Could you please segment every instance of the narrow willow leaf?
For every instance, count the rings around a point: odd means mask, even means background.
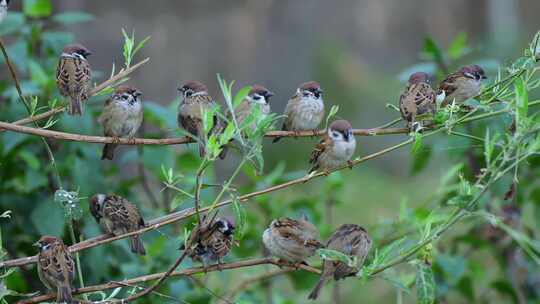
[[[417,265],[416,270],[416,281],[417,299],[417,303],[422,304],[431,304],[435,302],[435,286],[436,288],[433,272],[431,266],[422,262]]]
[[[235,239],[240,241],[243,237],[245,232],[246,220],[247,216],[245,208],[241,205],[237,197],[235,197],[233,201],[233,207],[235,214],[236,218]]]
[[[233,100],[233,105],[235,109],[239,106],[239,105],[246,97],[251,89],[251,87],[247,86],[239,90],[237,94],[235,96]]]
[[[422,147],[422,134],[418,133],[414,133],[414,142],[412,146],[411,151],[413,154],[418,153]]]
[[[351,257],[341,252],[335,250],[327,249],[318,249],[317,252],[320,257],[324,260],[338,261],[342,262],[346,264],[350,267],[354,267],[357,266],[357,261],[356,257]]]
[[[326,128],[328,128],[329,122],[337,113],[339,110],[339,106],[337,105],[333,105],[326,119]]]
[[[522,131],[524,127],[528,111],[528,95],[526,85],[524,81],[521,77],[517,77],[514,82],[516,101],[516,124],[518,132]]]

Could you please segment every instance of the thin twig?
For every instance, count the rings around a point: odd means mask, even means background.
[[[170,275],[170,277],[193,275],[199,273],[209,272],[250,267],[258,265],[265,265],[269,264],[281,267],[288,267],[289,265],[281,262],[276,259],[268,258],[254,258],[256,259],[251,259],[228,263],[224,263],[211,265],[205,268],[201,267],[186,269],[178,271],[173,271]],[[106,283],[73,290],[73,294],[80,294],[106,290],[149,281],[157,280],[165,276],[167,273],[155,273],[121,281],[119,282],[110,282]],[[18,302],[20,304],[27,304],[43,302],[55,298],[57,294],[51,293],[50,294],[42,295],[23,300]],[[297,269],[299,269],[317,274],[320,274],[320,270],[306,265],[300,264]]]

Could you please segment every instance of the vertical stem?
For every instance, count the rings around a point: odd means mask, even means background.
[[[75,252],[76,264],[76,265],[80,288],[84,288],[85,287],[84,282],[80,259],[79,252]],[[73,220],[70,220],[68,226],[71,240],[72,244],[76,244],[77,242],[75,235],[73,223]],[[87,301],[88,299],[86,294],[83,294],[83,298]],[[82,238],[81,236],[81,240],[82,242]]]

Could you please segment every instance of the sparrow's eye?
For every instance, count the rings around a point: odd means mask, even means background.
[[[292,236],[288,233],[283,233],[282,236],[286,239],[288,239]]]

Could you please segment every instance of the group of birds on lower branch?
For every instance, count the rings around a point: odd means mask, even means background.
[[[274,220],[262,235],[262,240],[269,253],[292,266],[303,263],[320,248],[330,249],[356,258],[356,265],[351,265],[343,261],[330,259],[324,261],[321,279],[308,297],[315,300],[326,281],[332,278],[339,280],[357,274],[372,245],[372,241],[364,228],[354,224],[344,224],[333,233],[325,244],[320,242],[318,229],[303,216],[301,219],[281,218]],[[469,65],[446,77],[436,90],[431,87],[428,74],[421,72],[412,74],[399,100],[399,108],[403,118],[413,130],[427,120],[432,119],[438,108],[437,99],[441,100],[441,107],[454,102],[459,104],[479,94],[485,74],[482,68],[476,65]],[[235,226],[231,220],[214,216],[204,215],[184,246],[179,247],[193,260],[202,262],[205,269],[210,262],[217,261],[218,265],[236,243],[234,239]],[[71,283],[75,275],[75,264],[68,249],[60,238],[44,235],[35,245],[39,247],[38,270],[40,279],[49,288],[57,291],[57,302],[62,303],[73,303]],[[57,82],[60,93],[70,99],[68,114],[73,115],[83,115],[83,101],[87,99],[91,83],[91,69],[87,59],[91,52],[80,44],[67,45],[61,54],[57,71]],[[99,121],[103,126],[105,136],[119,138],[134,138],[143,120],[143,108],[138,88],[128,85],[119,85],[105,104]],[[324,118],[325,108],[321,86],[315,80],[300,84],[286,105],[282,130],[295,132],[304,131],[316,131]],[[147,227],[136,206],[120,196],[114,195],[97,194],[90,199],[90,212],[106,234],[121,235]],[[345,120],[336,120],[331,123],[320,142],[315,147],[310,157],[311,171],[326,171],[350,163],[356,144],[351,124]],[[200,155],[204,158],[206,151],[204,117],[216,104],[205,85],[198,81],[187,81],[178,90],[182,98],[178,111],[178,124],[197,139]],[[244,99],[234,110],[234,116],[240,125],[256,108],[264,116],[271,114],[269,102],[274,93],[260,85],[253,85]],[[144,256],[145,250],[139,235],[135,234],[131,238],[131,251]],[[116,143],[104,145],[102,159],[113,159]],[[220,132],[220,118],[215,114],[211,132]]]

